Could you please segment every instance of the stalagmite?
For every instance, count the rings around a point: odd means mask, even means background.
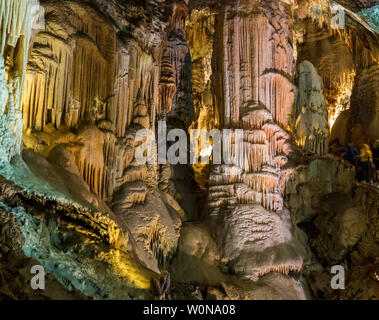
[[[283,189],[280,185],[281,175],[281,167],[287,163],[288,147],[290,136],[284,129],[288,126],[296,94],[294,79],[293,48],[288,40],[290,19],[283,2],[245,1],[238,1],[233,5],[223,4],[216,29],[220,36],[214,41],[216,50],[213,65],[216,111],[220,116],[219,122],[228,127],[244,129],[244,162],[239,173],[234,166],[214,165],[209,180],[209,217],[214,230],[215,239],[232,269],[250,279],[256,280],[261,276],[272,271],[287,273],[291,270],[300,270],[303,262],[302,257],[296,251],[295,247],[301,247],[283,221],[289,218],[289,212],[284,208]],[[262,264],[256,261],[264,259],[264,250],[270,250],[273,261]],[[279,246],[285,250],[285,254],[279,250]],[[249,251],[249,258],[243,253]],[[280,221],[279,216],[284,220]]]
[[[324,97],[322,93],[322,81],[313,65],[307,61],[303,61],[298,68],[298,80],[299,84],[298,97],[296,104],[296,112],[297,116],[296,125],[296,134],[297,142],[306,152],[319,155],[323,155],[328,153],[329,134],[328,115]]]
[[[71,3],[64,15],[59,15],[58,21],[62,22],[68,19],[72,21],[74,29],[66,28],[59,30],[54,30],[54,22],[46,20],[46,30],[53,30],[52,32],[44,31],[40,32],[36,38],[34,47],[31,54],[32,58],[29,63],[26,81],[26,90],[22,104],[25,128],[31,128],[42,131],[46,125],[51,123],[58,129],[64,124],[70,127],[76,127],[79,121],[83,120],[85,116],[90,117],[96,120],[105,117],[107,100],[111,93],[114,80],[113,73],[114,67],[115,33],[107,23],[103,23],[103,30],[100,29],[97,23],[98,18],[92,21],[90,17],[95,15],[91,10],[87,18],[78,16],[78,12],[84,8]],[[54,14],[66,4],[61,4],[57,7],[47,5],[45,14]],[[84,35],[79,35],[82,31]]]
[[[264,164],[275,165],[274,158],[283,152],[284,144],[290,138],[280,126],[287,126],[289,114],[291,113],[296,91],[295,87],[291,80],[293,71],[292,62],[292,48],[285,38],[286,17],[272,13],[284,9],[281,5],[266,10],[273,20],[268,23],[268,18],[262,13],[251,14],[242,19],[234,17],[229,12],[230,8],[226,5],[222,10],[223,22],[223,44],[225,56],[219,57],[229,64],[222,67],[225,99],[216,99],[216,101],[225,101],[225,107],[218,106],[220,110],[225,110],[224,122],[244,129],[244,172],[260,172]],[[261,198],[261,204],[270,203],[264,194]],[[248,5],[241,2],[241,10],[248,10]],[[227,176],[221,178],[218,184],[223,180],[232,182]],[[284,29],[279,28],[280,23]],[[210,181],[214,181],[212,175]],[[286,48],[285,52],[281,48]],[[245,181],[250,184],[250,180]]]

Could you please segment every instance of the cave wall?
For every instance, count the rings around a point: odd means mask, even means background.
[[[152,298],[150,281],[156,280],[162,270],[169,270],[173,276],[172,297],[179,299],[247,299],[374,298],[377,293],[377,190],[355,185],[353,168],[341,160],[329,155],[328,142],[337,139],[342,147],[350,138],[360,142],[378,139],[377,58],[377,37],[371,24],[364,24],[362,9],[372,5],[369,1],[337,1],[349,8],[347,30],[331,30],[329,1],[295,1],[235,0],[227,2],[203,1],[129,0],[41,1],[45,16],[45,28],[35,31],[29,10],[39,2],[32,0],[3,1],[1,5],[2,29],[0,67],[0,219],[1,230],[15,229],[19,243],[15,244],[6,236],[1,238],[1,255],[7,250],[25,268],[35,260],[45,266],[57,290],[52,295],[76,297],[134,299]],[[243,129],[244,158],[234,164],[158,165],[139,164],[133,159],[140,142],[134,141],[138,129],[151,129],[157,135],[157,120],[167,120],[168,128],[195,129]],[[330,291],[328,267],[338,263],[347,267],[351,289],[340,294]],[[8,281],[1,294],[12,297],[21,289]],[[322,4],[321,14],[309,9]],[[232,151],[238,150],[233,136]],[[16,272],[7,266],[6,275]],[[30,292],[22,292],[21,297],[29,297]],[[364,293],[358,291],[363,281]]]
[[[38,4],[38,1],[28,1],[24,0],[10,1],[3,0],[0,4],[1,9],[0,13],[2,24],[1,51],[0,60],[0,89],[1,93],[0,110],[1,155],[0,161],[6,163],[10,161],[13,156],[20,154],[21,150],[22,128],[22,116],[20,113],[20,102],[23,90],[25,79],[26,66],[28,59],[29,48],[33,35],[33,30],[37,17],[32,11],[34,7]]]
[[[359,146],[364,142],[372,145],[377,138],[377,128],[376,91],[371,87],[377,83],[376,71],[378,64],[378,55],[377,32],[370,16],[367,12],[374,12],[375,7],[370,8],[368,3],[350,4],[341,0],[341,4],[345,6],[345,24],[343,29],[333,29],[325,18],[325,13],[302,17],[296,25],[295,40],[298,53],[298,62],[308,60],[314,65],[323,81],[323,93],[325,97],[328,110],[329,125],[331,129],[330,139],[332,152],[338,156],[342,153],[349,140]],[[313,7],[319,8],[319,3],[310,2],[307,6],[309,11]],[[363,80],[369,77],[370,81]],[[350,134],[355,131],[360,133]]]
[[[94,213],[96,222],[105,220],[119,228],[119,239],[107,238],[113,230],[104,231],[105,238],[95,236],[96,257],[104,270],[84,271],[89,260],[81,265],[73,264],[59,253],[62,238],[66,232],[59,233],[57,247],[49,248],[51,229],[41,234],[41,239],[30,240],[22,249],[28,257],[37,258],[49,270],[68,291],[73,286],[88,296],[100,298],[111,297],[128,298],[145,295],[149,297],[150,280],[155,277],[161,268],[166,268],[177,246],[181,221],[185,214],[171,194],[159,191],[158,183],[169,184],[172,175],[170,165],[163,174],[158,166],[140,165],[134,161],[134,152],[138,145],[134,136],[140,128],[155,128],[155,117],[184,111],[191,114],[191,107],[181,106],[187,97],[187,74],[180,69],[187,67],[189,51],[183,36],[187,8],[185,3],[169,3],[158,1],[147,8],[143,3],[131,2],[121,5],[104,1],[63,1],[58,4],[54,1],[42,1],[45,14],[45,28],[36,36],[32,49],[21,48],[25,80],[24,92],[16,109],[19,125],[14,125],[9,121],[4,124],[4,138],[14,133],[8,129],[17,130],[17,147],[7,145],[11,152],[6,162],[15,154],[21,155],[22,130],[24,149],[22,156],[3,174],[32,193],[41,192],[42,196],[62,199],[87,208]],[[37,214],[28,206],[28,212],[20,211],[20,219],[28,219]],[[67,244],[73,255],[91,255],[75,251],[75,239]],[[37,230],[22,229],[25,238],[35,237]],[[176,74],[165,74],[164,60]],[[107,286],[102,278],[107,274],[114,278]],[[5,206],[6,212],[16,214],[13,205]],[[12,116],[13,105],[9,103],[7,119]],[[44,221],[44,213],[49,217],[52,213],[43,210],[43,215],[35,218]],[[25,36],[32,30],[31,26],[25,26]],[[165,89],[165,80],[169,81],[170,91]],[[118,292],[119,285],[124,286],[125,293]],[[148,280],[142,275],[148,268]],[[22,1],[26,7],[35,3]],[[92,277],[90,273],[99,273],[99,277]],[[178,194],[173,186],[170,193]],[[142,20],[134,20],[137,14]],[[105,252],[102,246],[108,242]],[[59,219],[59,212],[53,219]],[[60,224],[59,229],[67,228]]]

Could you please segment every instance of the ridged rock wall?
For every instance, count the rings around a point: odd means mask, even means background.
[[[20,0],[10,1],[4,0],[0,2],[1,35],[0,60],[0,155],[0,162],[8,163],[14,155],[20,155],[22,144],[22,115],[20,111],[20,102],[23,91],[26,67],[28,57],[30,41],[32,41],[33,31],[33,27],[38,17],[33,10],[38,5],[38,1]]]
[[[32,263],[42,264],[48,272],[48,284],[56,288],[40,297],[151,299],[150,284],[163,269],[172,273],[171,298],[178,299],[302,299],[311,297],[344,298],[374,298],[377,293],[377,192],[372,188],[354,185],[354,169],[344,161],[327,155],[329,125],[342,110],[343,121],[336,120],[337,138],[346,141],[350,134],[360,141],[376,136],[378,107],[376,89],[378,47],[371,22],[365,25],[361,11],[370,1],[337,0],[350,9],[347,30],[330,30],[330,1],[255,0],[213,1],[120,0],[41,1],[45,12],[45,28],[38,33],[33,28],[27,5],[36,5],[36,1],[0,0],[1,17],[0,102],[0,253],[6,262],[13,261],[19,266],[1,265],[0,275],[8,280],[0,289],[0,296],[29,298],[33,294],[19,286]],[[135,161],[135,152],[140,143],[134,139],[139,129],[150,129],[157,135],[157,120],[166,120],[168,129],[243,129],[243,158],[231,165],[142,165]],[[346,266],[350,288],[340,294],[331,290],[329,268],[332,263]],[[236,152],[236,134],[230,150]],[[321,4],[322,11],[312,10]]]
[[[214,238],[221,252],[222,258],[230,271],[254,280],[272,271],[287,273],[292,270],[299,271],[302,267],[306,254],[306,250],[294,235],[289,213],[283,204],[283,186],[281,182],[281,168],[287,164],[287,157],[291,149],[289,133],[285,131],[296,95],[296,88],[293,82],[294,66],[292,46],[289,42],[291,20],[288,6],[281,2],[237,1],[230,5],[224,5],[217,22],[216,33],[220,34],[215,45],[214,77],[215,101],[220,117],[219,124],[226,128],[244,129],[243,145],[244,157],[240,172],[237,166],[214,165],[209,179],[209,217]]]
[[[114,274],[126,273],[133,264],[142,271],[146,267],[153,271],[148,280],[165,268],[176,251],[182,218],[186,215],[172,195],[179,195],[171,181],[172,175],[170,166],[163,170],[153,165],[140,165],[134,159],[134,153],[139,143],[135,141],[136,131],[145,128],[155,129],[156,115],[167,117],[185,111],[181,118],[191,120],[191,104],[187,107],[190,73],[182,70],[190,68],[191,59],[184,35],[184,26],[188,8],[184,2],[170,3],[163,1],[153,1],[147,8],[143,3],[131,2],[123,4],[100,1],[63,1],[58,4],[54,1],[44,1],[45,19],[45,28],[36,36],[29,60],[22,103],[22,110],[19,114],[20,126],[7,125],[6,134],[18,128],[18,149],[9,145],[10,152],[21,152],[22,120],[24,124],[24,147],[23,160],[17,160],[21,167],[14,167],[7,177],[17,176],[16,180],[30,192],[49,189],[44,195],[67,198],[107,217],[119,227],[122,235],[129,239],[127,248],[124,244],[111,251],[110,255],[100,254],[110,268],[122,268]],[[77,281],[73,273],[79,266],[68,266],[66,260],[56,252],[56,262],[68,268],[64,278],[72,278],[69,282],[61,278],[61,270],[47,268],[68,288],[75,287],[90,297],[129,297],[106,285],[100,278],[89,280],[89,275],[85,272],[80,276],[82,280]],[[166,93],[163,85],[166,78],[164,63],[169,63],[171,91]],[[35,254],[43,266],[52,263],[46,256]],[[46,241],[47,231],[29,247]],[[94,291],[86,281],[95,282],[101,289]],[[23,230],[25,237],[35,236],[34,230]],[[167,190],[157,187],[161,183],[172,186]],[[140,287],[132,281],[124,288]],[[140,289],[145,290],[149,288],[149,283],[144,282]],[[135,20],[136,15],[142,16],[140,21]],[[10,107],[7,118],[12,114]],[[25,211],[26,219],[30,213]]]

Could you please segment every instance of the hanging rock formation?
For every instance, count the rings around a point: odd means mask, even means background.
[[[379,295],[378,246],[378,192],[375,187],[355,183],[355,169],[340,157],[349,139],[357,145],[378,139],[378,28],[374,0],[337,0],[345,12],[345,27],[333,28],[332,2],[328,0],[229,0],[79,0],[0,0],[0,299],[155,299],[152,285],[163,271],[169,271],[172,279],[170,293],[171,299],[377,299]],[[166,121],[167,129],[208,129],[231,130],[230,143],[223,145],[223,152],[230,151],[233,161],[217,164],[212,154],[209,163],[185,164],[141,164],[135,158],[137,148],[145,141],[136,141],[137,133],[148,129],[156,139],[159,131],[158,121]],[[46,290],[38,295],[23,284],[31,280],[26,276],[34,264],[42,265],[47,272]],[[330,288],[330,267],[336,264],[344,266],[347,275],[346,290],[337,292]],[[202,152],[213,150],[218,140],[213,137],[208,148]],[[177,141],[158,141],[168,148]]]

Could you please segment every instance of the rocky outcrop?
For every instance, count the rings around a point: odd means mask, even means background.
[[[0,229],[2,235],[0,239],[0,257],[2,261],[0,265],[0,277],[1,281],[0,300],[14,300],[18,299],[31,300],[45,300],[54,299],[58,300],[85,299],[86,297],[78,291],[72,290],[70,293],[63,285],[58,282],[52,274],[48,274],[45,280],[45,290],[37,293],[30,286],[24,285],[30,283],[30,271],[32,267],[40,264],[37,260],[33,258],[26,257],[22,249],[25,239],[17,223],[15,216],[1,209],[0,218]]]
[[[97,212],[92,212],[86,208],[68,204],[64,204],[35,195],[29,194],[3,178],[1,178],[1,190],[0,209],[2,217],[8,221],[12,221],[17,237],[13,238],[12,252],[20,256],[20,249],[27,257],[35,259],[50,273],[69,291],[77,290],[89,297],[98,298],[120,298],[125,299],[149,297],[150,279],[153,273],[140,264],[133,251],[132,239],[129,240],[128,235],[122,233],[114,221]],[[15,286],[7,280],[4,287],[11,287]],[[110,277],[114,279],[109,282]]]

